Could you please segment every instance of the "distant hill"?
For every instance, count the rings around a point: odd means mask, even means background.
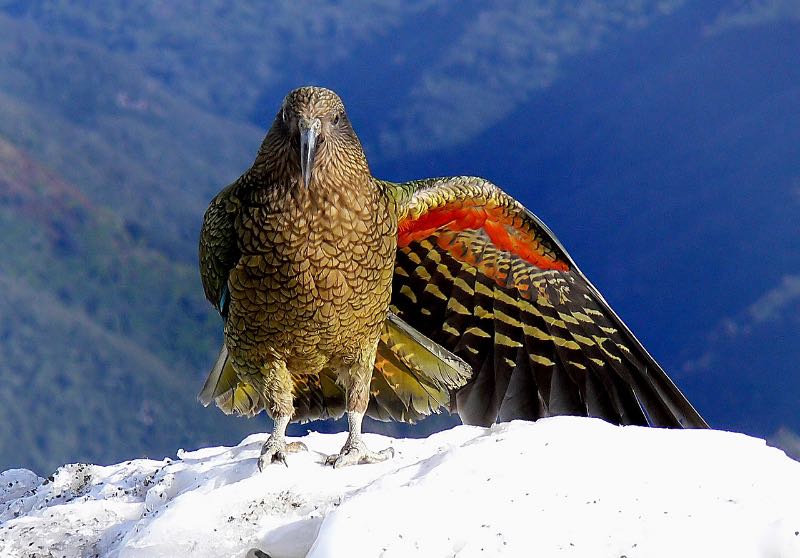
[[[186,102],[144,72],[130,57],[105,49],[103,45],[67,34],[54,33],[31,22],[0,15],[0,51],[2,58],[0,77],[0,134],[63,176],[95,203],[117,215],[125,228],[135,237],[171,257],[187,262],[194,261],[195,254],[187,247],[195,245],[199,219],[208,201],[220,186],[235,179],[257,150],[262,131],[249,125],[221,119]]]
[[[45,473],[62,460],[121,460],[128,452],[159,457],[176,445],[197,444],[200,439],[223,441],[233,432],[259,428],[255,422],[227,421],[220,414],[201,409],[194,397],[202,381],[200,370],[207,365],[199,355],[212,352],[218,324],[205,311],[194,268],[178,264],[134,240],[116,215],[92,203],[81,191],[0,138],[0,253],[4,254],[0,277],[0,343],[3,355],[0,367],[0,468],[27,465]]]
[[[203,298],[196,270],[196,238],[208,199],[247,168],[284,93],[300,84],[319,83],[341,92],[377,176],[394,179],[450,174],[481,174],[503,186],[547,222],[617,310],[714,425],[770,437],[779,428],[800,432],[794,352],[800,326],[791,316],[792,303],[744,337],[719,334],[799,272],[800,90],[800,13],[781,0],[686,2],[679,0],[588,2],[508,2],[499,7],[472,0],[451,5],[423,0],[369,4],[348,0],[308,10],[293,2],[197,2],[190,11],[160,2],[0,0],[0,283],[0,468],[22,465],[44,472],[67,460],[111,461],[134,451],[155,455],[175,447],[235,441],[267,423],[230,418],[193,400],[221,339],[221,323]],[[420,426],[372,425],[388,434],[422,434],[453,422],[441,417]]]
[[[759,298],[742,310],[723,319],[707,338],[703,346],[687,353],[692,356],[683,363],[683,372],[695,382],[709,387],[698,391],[696,402],[700,407],[717,407],[718,421],[729,428],[740,431],[761,431],[770,433],[773,442],[784,449],[795,458],[800,459],[800,439],[797,415],[800,392],[800,375],[797,370],[800,359],[800,345],[797,340],[800,329],[800,274],[785,276]],[[739,367],[746,372],[737,373]]]

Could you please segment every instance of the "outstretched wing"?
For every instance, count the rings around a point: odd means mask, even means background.
[[[406,322],[468,363],[473,369],[473,379],[456,393],[456,409],[465,423],[487,425],[499,420],[530,419],[563,414],[599,417],[617,423],[680,427],[707,427],[701,417],[578,268],[549,229],[537,217],[490,182],[475,177],[451,177],[397,184],[382,183],[397,205],[399,228],[397,259],[393,284],[392,309]]]

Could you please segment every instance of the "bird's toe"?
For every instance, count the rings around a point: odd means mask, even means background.
[[[326,464],[338,469],[349,465],[378,463],[388,460],[394,456],[394,449],[389,447],[377,452],[370,451],[362,442],[354,445],[345,445],[340,453],[329,456],[326,460]]]
[[[308,451],[308,447],[303,442],[299,441],[294,441],[296,442],[291,442],[286,444],[286,453],[294,453],[304,451]]]
[[[288,467],[286,459],[286,454],[291,453],[295,453],[301,451],[307,451],[307,446],[301,442],[295,442],[287,443],[284,439],[270,437],[262,447],[261,454],[258,461],[258,470],[263,472],[268,465],[275,463],[280,463]]]

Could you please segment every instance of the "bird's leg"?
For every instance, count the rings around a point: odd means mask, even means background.
[[[340,468],[346,466],[356,464],[365,464],[382,462],[394,456],[394,452],[393,448],[389,447],[377,452],[374,452],[368,449],[361,435],[361,425],[364,414],[360,412],[347,412],[349,427],[349,436],[345,444],[339,454],[332,455],[327,458],[326,463],[336,468]]]
[[[346,403],[349,432],[348,438],[339,454],[328,456],[326,463],[336,468],[357,464],[375,463],[384,461],[394,456],[394,450],[390,447],[378,452],[370,451],[363,440],[361,433],[362,421],[368,405],[369,397],[369,387],[375,354],[373,350],[371,359],[364,359],[371,364],[367,367],[363,361],[353,366],[345,375]]]
[[[285,454],[308,450],[303,442],[294,442],[287,444],[285,438],[285,432],[294,411],[293,402],[293,381],[284,363],[278,363],[265,370],[264,378],[266,378],[264,394],[268,404],[268,408],[274,421],[273,431],[262,447],[261,454],[258,461],[258,467],[261,472],[271,463],[280,462],[287,466]]]
[[[261,472],[265,467],[272,463],[280,462],[288,467],[286,460],[285,454],[308,450],[306,446],[303,442],[295,442],[287,443],[285,439],[285,431],[290,420],[290,416],[279,416],[274,419],[274,425],[273,432],[262,447],[261,454],[258,461],[258,467]]]

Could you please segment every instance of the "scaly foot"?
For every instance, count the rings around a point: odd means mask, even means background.
[[[339,468],[356,464],[368,464],[382,462],[394,456],[394,450],[390,447],[378,452],[371,452],[360,437],[353,439],[349,438],[340,453],[328,456],[326,460],[326,465],[331,465],[335,468]]]
[[[307,446],[301,442],[296,442],[286,443],[285,438],[281,436],[275,437],[271,435],[262,447],[261,454],[258,461],[258,465],[259,471],[264,471],[265,467],[273,463],[280,462],[288,467],[285,457],[287,453],[293,453],[301,451],[307,451]]]

